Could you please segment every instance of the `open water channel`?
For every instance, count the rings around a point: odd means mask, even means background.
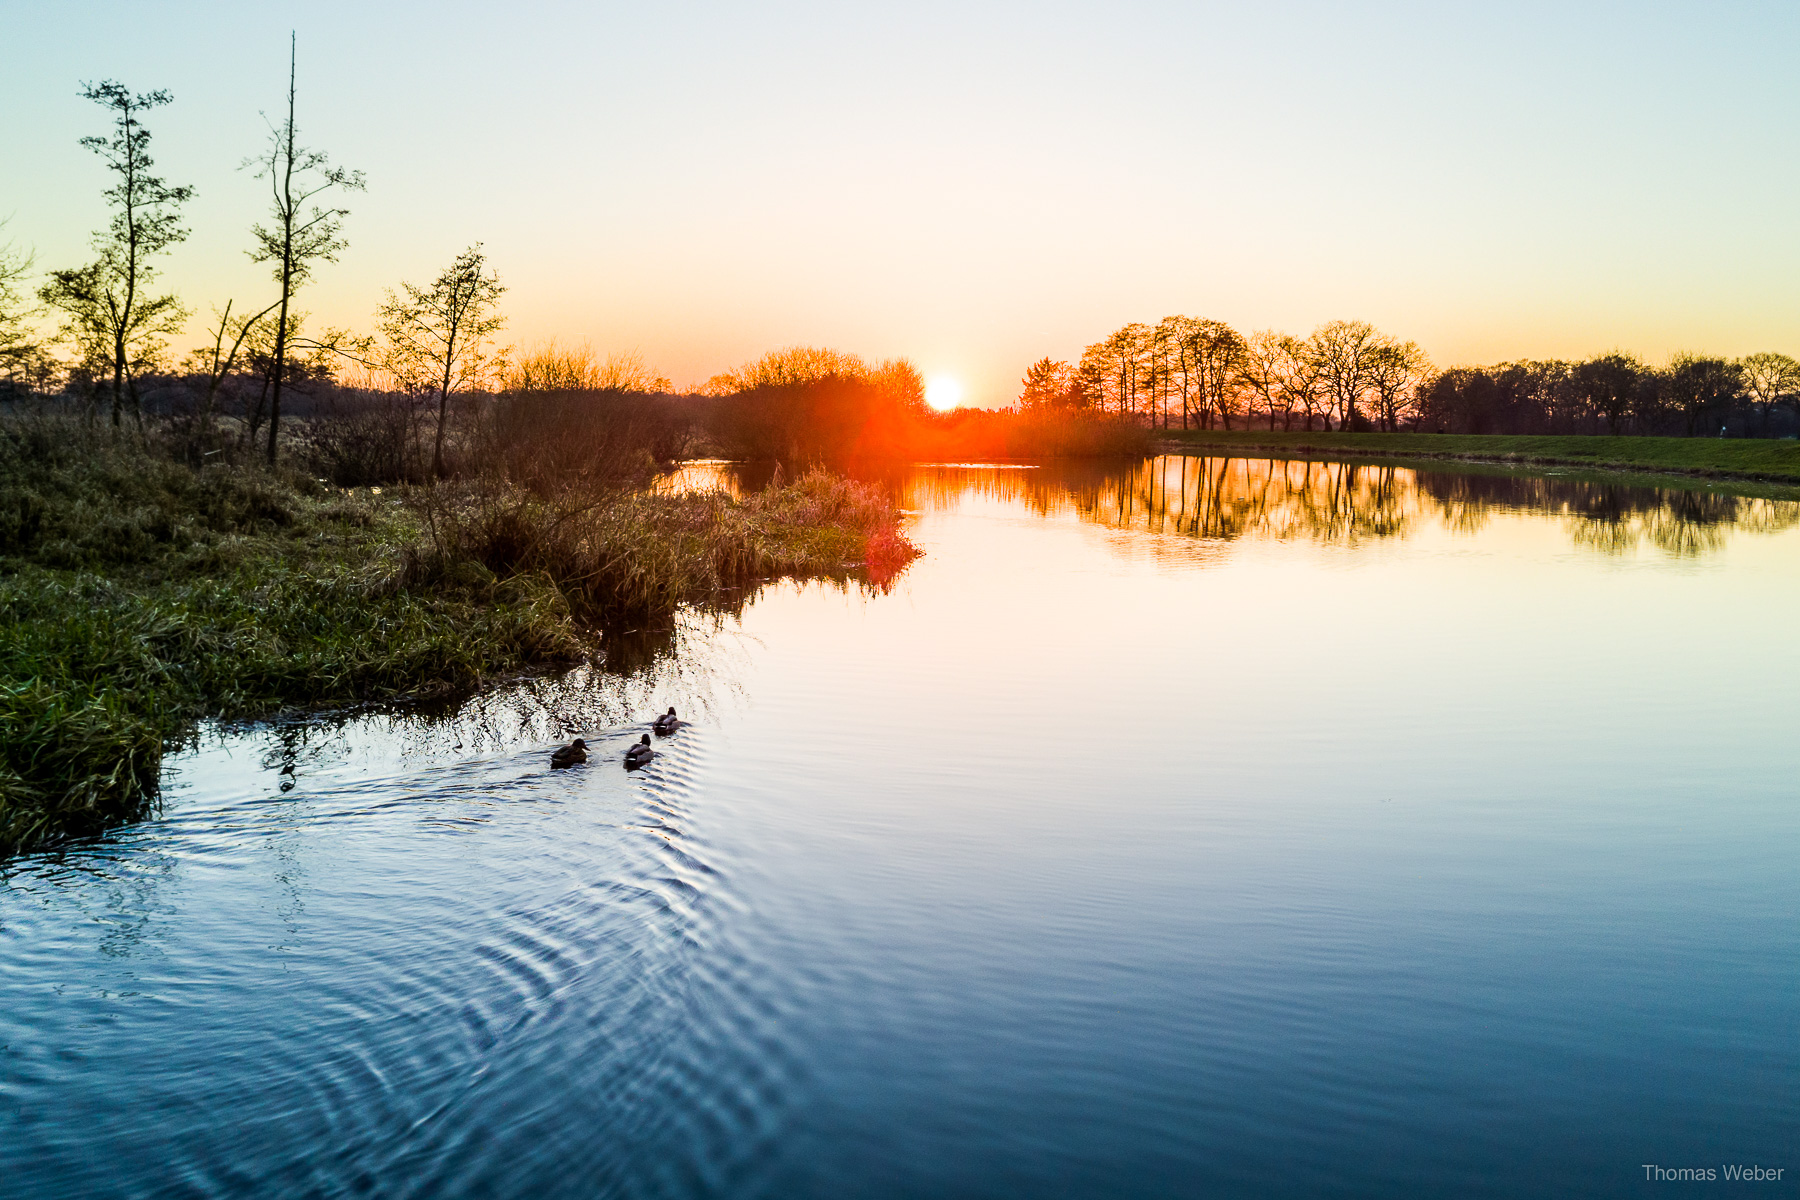
[[[166,815],[93,843],[0,866],[0,1194],[11,1196],[751,1197],[1622,1196],[1664,1192],[1644,1166],[1782,1168],[1759,1195],[1800,1191],[1800,643],[1800,504],[1689,490],[1384,466],[1174,458],[1086,468],[921,467],[898,477],[924,556],[886,592],[770,582],[735,615],[691,614],[671,644],[632,674],[521,683],[444,714],[390,713],[218,732],[171,762]],[[673,703],[691,722],[638,774],[617,761],[652,713]],[[587,767],[552,773],[547,750],[576,729],[602,748]]]

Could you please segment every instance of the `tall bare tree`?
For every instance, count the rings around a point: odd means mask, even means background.
[[[98,258],[87,266],[53,271],[40,291],[41,300],[64,314],[63,335],[74,342],[90,370],[111,376],[111,417],[116,427],[127,398],[137,411],[136,377],[156,362],[166,345],[164,337],[179,331],[187,315],[175,294],[146,295],[157,273],[152,261],[188,236],[180,218],[180,207],[194,195],[192,187],[171,185],[153,172],[154,162],[149,152],[151,134],[141,121],[145,112],[173,101],[167,89],[134,95],[120,83],[83,84],[81,95],[110,111],[114,125],[112,137],[86,136],[79,143],[100,157],[116,182],[103,195],[113,213],[107,228],[92,235]]]
[[[246,160],[243,166],[256,168],[256,178],[270,181],[273,224],[252,226],[256,247],[250,252],[253,261],[274,263],[273,275],[280,287],[275,343],[267,453],[270,463],[276,460],[282,399],[291,335],[290,306],[295,293],[305,284],[317,263],[336,262],[338,253],[348,245],[340,234],[348,209],[322,206],[315,199],[330,190],[359,191],[366,187],[364,173],[332,166],[326,153],[299,145],[296,121],[297,40],[290,35],[290,77],[285,120],[279,125],[270,124],[270,140],[263,153]]]
[[[1094,409],[1104,414],[1113,389],[1114,377],[1109,363],[1110,355],[1107,342],[1098,342],[1087,347],[1075,367],[1075,385],[1081,407]]]
[[[1336,321],[1320,326],[1311,336],[1312,352],[1318,363],[1321,381],[1343,429],[1354,429],[1361,421],[1360,400],[1370,387],[1370,356],[1383,339],[1373,326],[1364,321]]]
[[[1214,416],[1220,418],[1226,429],[1230,429],[1230,416],[1236,410],[1246,349],[1243,337],[1225,323],[1216,320],[1185,318],[1182,328],[1183,364],[1191,379],[1202,428],[1210,428]]]
[[[1403,417],[1416,411],[1414,403],[1418,389],[1430,372],[1430,363],[1423,350],[1415,343],[1383,338],[1367,355],[1368,386],[1374,401],[1377,419],[1385,431],[1396,432]]]
[[[488,267],[479,242],[466,250],[426,288],[403,282],[400,296],[390,291],[378,312],[380,330],[386,342],[386,365],[405,386],[437,393],[438,420],[434,444],[433,473],[444,476],[443,446],[449,396],[486,385],[504,363],[491,352],[490,339],[505,323],[497,308],[499,297],[507,290]]]
[[[1331,403],[1324,381],[1322,366],[1311,340],[1283,334],[1280,344],[1281,387],[1285,402],[1292,408],[1297,408],[1304,414],[1305,430],[1311,433],[1315,416],[1320,417],[1328,429]]]
[[[34,300],[21,285],[34,265],[34,256],[9,242],[0,244],[0,379],[12,387],[33,387],[39,374],[39,364],[44,355],[34,336],[34,319],[39,313]],[[6,222],[0,218],[0,229]]]
[[[1180,401],[1182,413],[1182,429],[1188,429],[1196,394],[1198,368],[1193,357],[1194,344],[1192,333],[1196,319],[1183,315],[1171,315],[1163,319],[1156,328],[1156,335],[1171,357],[1165,369],[1170,388]]]
[[[1294,400],[1284,384],[1289,353],[1288,346],[1294,339],[1273,330],[1259,330],[1245,340],[1244,362],[1241,371],[1242,384],[1253,402],[1260,401],[1269,422],[1269,430],[1274,431],[1277,412],[1281,414],[1283,431],[1290,427]]]
[[[1103,343],[1107,364],[1112,373],[1111,389],[1119,407],[1120,415],[1135,414],[1141,402],[1147,397],[1148,361],[1153,333],[1147,325],[1133,322],[1116,331]]]
[[[1175,330],[1166,318],[1150,329],[1145,339],[1146,382],[1153,429],[1159,419],[1164,428],[1168,428],[1170,399],[1179,378],[1179,352]]]

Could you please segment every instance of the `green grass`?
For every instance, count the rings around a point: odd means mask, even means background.
[[[1800,484],[1800,440],[1524,435],[1471,435],[1412,433],[1272,432],[1264,430],[1210,431],[1170,431],[1162,432],[1161,439],[1169,445],[1298,454],[1438,458],[1581,467]]]
[[[876,490],[818,473],[738,502],[723,496],[604,495],[576,506],[501,486],[450,485],[430,491],[344,492],[296,472],[224,464],[193,470],[142,444],[93,442],[72,429],[16,423],[0,427],[0,832],[0,854],[138,819],[154,812],[161,753],[187,738],[201,718],[247,718],[289,707],[353,704],[469,691],[499,677],[600,657],[608,622],[670,620],[679,605],[714,602],[738,583],[783,573],[880,582],[917,553],[896,530],[895,508]]]

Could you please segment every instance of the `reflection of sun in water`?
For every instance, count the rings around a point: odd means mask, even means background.
[[[939,410],[948,410],[957,407],[963,398],[963,388],[960,382],[954,379],[940,376],[930,379],[926,384],[925,396],[927,403],[933,408]]]

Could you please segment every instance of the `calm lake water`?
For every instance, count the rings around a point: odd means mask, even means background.
[[[734,617],[695,615],[635,673],[523,684],[447,714],[367,716],[218,734],[173,762],[167,816],[64,854],[17,860],[0,871],[0,1192],[8,1196],[754,1197],[1629,1196],[1697,1186],[1645,1183],[1645,1166],[1783,1168],[1758,1195],[1800,1191],[1800,636],[1800,505],[1495,474],[1172,457],[1079,469],[925,466],[897,479],[927,554],[885,594],[773,582]],[[668,703],[692,719],[646,771],[626,775],[617,756]],[[572,728],[604,748],[586,768],[550,773],[546,752]]]

